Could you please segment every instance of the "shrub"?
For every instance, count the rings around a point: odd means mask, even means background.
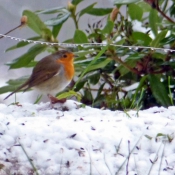
[[[167,107],[174,104],[174,79],[175,73],[174,69],[175,65],[174,59],[175,35],[175,31],[174,26],[175,22],[173,18],[175,9],[174,0],[159,0],[147,0],[143,1],[135,0],[114,0],[115,8],[96,8],[94,3],[77,12],[76,7],[84,0],[74,0],[66,7],[57,7],[50,9],[34,12],[27,10],[23,10],[23,15],[28,17],[26,23],[37,35],[28,40],[44,42],[49,42],[50,44],[43,44],[37,43],[30,48],[25,54],[15,59],[10,63],[6,64],[12,69],[18,69],[24,67],[30,67],[36,65],[35,57],[43,51],[54,52],[61,47],[68,47],[75,43],[76,47],[70,47],[78,56],[75,60],[76,75],[79,79],[74,80],[70,87],[70,93],[63,93],[62,96],[69,96],[77,94],[81,94],[81,101],[85,104],[100,108],[108,108],[114,110],[131,108],[144,109],[153,106],[163,106]],[[57,37],[64,24],[71,17],[75,25],[75,29],[73,37],[65,41],[63,45],[54,44],[58,42]],[[100,17],[102,18],[94,23],[88,22],[85,32],[79,28],[79,19],[86,14]],[[25,78],[21,77],[20,79],[7,81],[8,85],[0,88],[0,93],[14,90],[14,87],[24,82]],[[31,43],[24,41],[20,41],[16,45],[6,50],[8,51],[24,47]],[[51,18],[44,22],[39,17],[43,13]],[[127,8],[125,12],[121,12],[123,8]]]

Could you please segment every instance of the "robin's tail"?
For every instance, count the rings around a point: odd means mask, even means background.
[[[22,89],[28,85],[28,81],[26,82],[20,86],[14,91],[11,93],[6,97],[3,99],[5,100],[15,93]],[[29,88],[28,87],[23,90],[25,91]]]

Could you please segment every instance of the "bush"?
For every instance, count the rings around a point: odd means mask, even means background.
[[[12,69],[18,69],[24,67],[30,67],[36,65],[35,57],[43,51],[54,52],[61,47],[69,47],[72,43],[77,45],[71,48],[78,56],[75,60],[76,73],[78,80],[74,80],[70,87],[71,91],[67,93],[63,93],[62,96],[70,96],[78,94],[78,98],[81,93],[81,101],[85,104],[100,108],[108,108],[113,110],[120,109],[134,108],[139,109],[145,109],[154,106],[163,106],[167,107],[174,104],[175,64],[174,60],[175,34],[175,22],[173,18],[175,9],[174,0],[154,0],[150,1],[128,0],[123,1],[119,0],[114,0],[115,8],[96,8],[94,3],[78,12],[77,13],[76,8],[83,0],[73,0],[66,8],[60,7],[34,12],[27,10],[23,11],[23,15],[28,17],[26,23],[37,35],[28,39],[33,41],[48,42],[51,44],[43,44],[37,43],[29,49],[27,53],[13,60],[8,66]],[[74,36],[68,40],[64,41],[64,45],[54,44],[58,42],[57,37],[64,24],[69,17],[74,21],[75,27]],[[102,17],[102,19],[92,24],[88,23],[85,31],[80,29],[78,21],[85,14]],[[7,81],[8,85],[0,88],[0,93],[4,93],[8,91],[13,91],[15,87],[25,81],[24,76],[19,79]],[[16,45],[6,50],[8,51],[23,47],[31,43],[24,41],[19,41]],[[43,13],[51,18],[44,23],[39,17]],[[120,10],[126,6],[125,14]]]

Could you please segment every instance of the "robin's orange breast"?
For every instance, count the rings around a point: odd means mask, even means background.
[[[72,80],[72,79],[74,75],[74,68],[73,59],[73,55],[71,54],[66,58],[62,58],[56,61],[58,62],[58,63],[63,65],[64,69],[65,76],[68,80]]]

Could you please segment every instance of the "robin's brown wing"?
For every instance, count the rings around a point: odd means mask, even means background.
[[[61,66],[57,64],[54,60],[49,57],[50,58],[46,57],[45,58],[38,62],[34,69],[33,68],[33,72],[29,79],[23,84],[16,89],[16,90],[11,93],[6,97],[5,96],[4,100],[8,98],[15,93],[22,89],[25,91],[51,78],[57,74],[58,74],[61,68]]]
[[[25,91],[29,89],[34,86],[38,85],[43,82],[51,78],[60,72],[61,68],[61,65],[57,64],[57,62],[52,58],[54,57],[50,55],[48,56],[47,56],[38,62],[33,70],[32,74],[28,80],[14,91],[7,96],[4,100],[8,98],[13,94],[22,89]]]
[[[25,90],[24,88],[24,91],[30,88],[38,85],[46,81],[54,76],[60,72],[61,66],[62,65],[57,64],[57,62],[53,59],[49,57],[45,57],[45,58],[38,62],[34,69],[33,70],[32,74],[28,81],[28,88],[27,86]]]

